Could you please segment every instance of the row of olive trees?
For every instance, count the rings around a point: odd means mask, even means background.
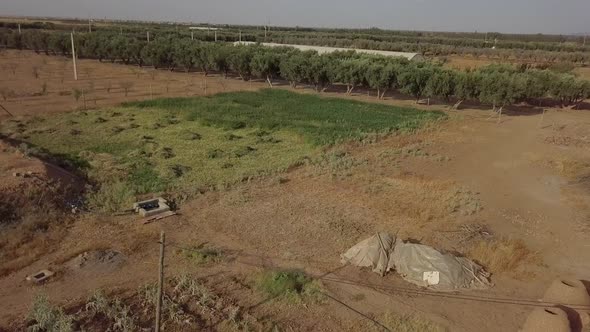
[[[297,44],[370,49],[390,51],[413,52],[434,56],[461,55],[467,55],[492,59],[528,61],[533,62],[565,62],[586,64],[590,62],[589,47],[578,45],[574,48],[572,44],[556,43],[531,43],[506,41],[497,43],[495,50],[491,48],[492,44],[479,40],[472,42],[467,39],[410,36],[354,34],[315,32],[273,32],[267,36],[257,30],[242,33],[242,39],[259,42],[274,42],[286,44]],[[31,29],[19,34],[14,30],[0,29],[0,43],[12,48],[28,48],[48,52],[60,43],[67,50],[67,34]],[[101,39],[97,35],[110,40],[117,39],[118,33],[111,31],[104,31],[93,34],[78,34],[84,38],[88,35],[93,39]],[[175,38],[190,38],[186,33],[175,31],[167,32],[155,32],[159,37],[168,36]],[[196,32],[193,36],[197,40],[212,41],[214,37],[208,32]],[[220,41],[232,41],[237,40],[237,33],[230,35],[218,36]],[[146,42],[145,34],[135,32],[135,40]]]
[[[264,79],[271,87],[276,79],[286,80],[294,87],[301,84],[310,85],[320,92],[334,84],[344,84],[349,95],[358,87],[374,89],[379,98],[384,98],[387,91],[396,90],[412,96],[417,100],[423,97],[434,98],[449,101],[476,100],[482,103],[500,107],[517,102],[533,102],[546,98],[552,98],[564,105],[574,104],[590,97],[590,82],[578,79],[571,75],[520,67],[493,65],[474,71],[464,72],[450,69],[428,62],[415,63],[405,59],[359,54],[352,51],[318,55],[314,50],[304,52],[291,48],[269,48],[258,46],[234,46],[230,44],[202,42],[162,35],[149,43],[140,39],[112,33],[78,33],[76,37],[76,46],[79,56],[101,60],[120,61],[126,64],[149,65],[156,68],[181,69],[187,72],[197,70],[206,74],[215,71],[225,74],[234,73],[244,80],[253,78]],[[26,33],[21,36],[22,47],[49,54],[68,54],[70,50],[69,35],[61,33]]]

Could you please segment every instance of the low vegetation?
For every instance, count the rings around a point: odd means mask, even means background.
[[[31,179],[17,187],[0,191],[0,262],[0,275],[4,275],[28,265],[52,248],[51,243],[59,240],[63,235],[63,228],[72,217],[68,214],[67,198],[66,193],[69,189],[54,183],[49,183],[35,179]]]
[[[66,314],[62,308],[52,305],[49,301],[48,297],[42,294],[38,294],[34,299],[32,306],[28,315],[28,320],[30,320],[30,324],[28,324],[28,331],[33,332],[51,331],[54,332],[70,332],[74,331],[73,324],[74,318],[71,316]]]
[[[390,312],[386,312],[381,318],[379,322],[390,331],[401,332],[443,332],[447,330],[443,327],[438,325],[428,320],[412,315],[398,315]]]
[[[495,239],[493,240],[482,240],[475,244],[467,253],[468,256],[484,266],[490,272],[496,274],[510,274],[517,276],[525,271],[528,266],[532,263],[537,263],[539,259],[538,255],[529,249],[522,240],[506,239]]]
[[[215,248],[206,247],[200,246],[184,249],[178,249],[177,253],[181,254],[194,264],[199,265],[210,263],[217,263],[223,261],[224,257],[224,254],[222,250]]]
[[[320,147],[342,141],[358,139],[377,133],[387,134],[394,131],[413,130],[431,120],[442,118],[442,113],[424,111],[307,95],[269,89],[258,92],[228,93],[209,97],[168,99],[131,103],[120,108],[95,111],[91,113],[83,111],[54,116],[24,123],[9,122],[3,125],[0,132],[27,141],[27,150],[34,154],[41,153],[58,156],[87,175],[95,189],[88,197],[89,205],[99,211],[110,212],[129,207],[136,195],[167,191],[174,191],[183,194],[222,187],[255,177],[280,172],[319,152]]]
[[[255,282],[257,288],[268,296],[273,299],[284,299],[288,301],[298,303],[304,301],[321,301],[322,297],[321,286],[319,282],[314,280],[303,272],[291,270],[290,271],[272,270],[265,270],[257,278]]]

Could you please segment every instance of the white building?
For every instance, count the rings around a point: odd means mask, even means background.
[[[260,45],[268,47],[292,47],[298,49],[302,51],[314,50],[318,52],[318,54],[330,53],[338,51],[354,51],[360,53],[370,54],[394,57],[404,57],[412,61],[423,61],[424,57],[420,53],[398,52],[386,51],[363,49],[341,48],[331,47],[327,47],[304,45],[287,44],[269,43],[260,43]],[[239,42],[234,42],[234,45],[250,45],[257,44],[254,42],[241,42],[237,41]]]

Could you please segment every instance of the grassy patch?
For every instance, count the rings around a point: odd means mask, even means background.
[[[290,129],[305,137],[307,141],[317,145],[331,144],[344,140],[364,138],[368,134],[389,132],[397,130],[410,130],[419,128],[425,120],[433,120],[443,117],[443,113],[418,111],[414,109],[353,101],[335,98],[324,98],[314,95],[304,95],[278,89],[265,89],[258,92],[247,92],[227,93],[205,98],[172,98],[130,103],[126,105],[141,108],[156,108],[169,110],[189,121],[200,121],[205,124],[226,129],[259,128],[266,130]]]
[[[205,248],[201,246],[187,249],[179,249],[178,253],[183,255],[189,260],[194,263],[198,265],[210,263],[216,263],[220,262],[224,259],[224,255],[223,251],[215,248]]]
[[[0,133],[26,141],[28,150],[56,156],[88,175],[97,190],[93,204],[103,211],[113,211],[119,209],[137,195],[167,191],[184,192],[223,187],[254,177],[279,173],[311,156],[319,155],[321,146],[345,140],[357,139],[361,140],[369,136],[399,130],[413,130],[427,121],[443,117],[443,113],[419,110],[293,93],[281,90],[263,90],[259,92],[243,92],[222,94],[208,97],[163,99],[142,102],[128,103],[124,107],[87,112],[77,112],[49,116],[38,121],[29,121],[24,128],[20,122],[6,122],[0,126]],[[346,156],[336,156],[325,161],[339,173],[352,166]]]
[[[297,303],[306,300],[318,301],[322,299],[321,290],[321,285],[301,271],[263,271],[256,279],[256,287],[262,292],[272,298],[283,299]]]

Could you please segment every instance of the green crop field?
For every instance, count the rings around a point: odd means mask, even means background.
[[[362,139],[371,135],[419,128],[424,122],[442,118],[444,113],[419,110],[293,93],[283,90],[267,89],[256,92],[227,93],[208,97],[162,99],[124,104],[120,107],[95,111],[82,111],[31,119],[27,121],[13,120],[3,124],[2,133],[23,140],[28,145],[22,149],[34,154],[56,156],[69,161],[86,174],[99,190],[95,194],[98,201],[113,200],[106,210],[115,210],[138,194],[166,191],[201,190],[213,187],[228,185],[253,177],[280,172],[320,153],[323,147],[347,140]]]

